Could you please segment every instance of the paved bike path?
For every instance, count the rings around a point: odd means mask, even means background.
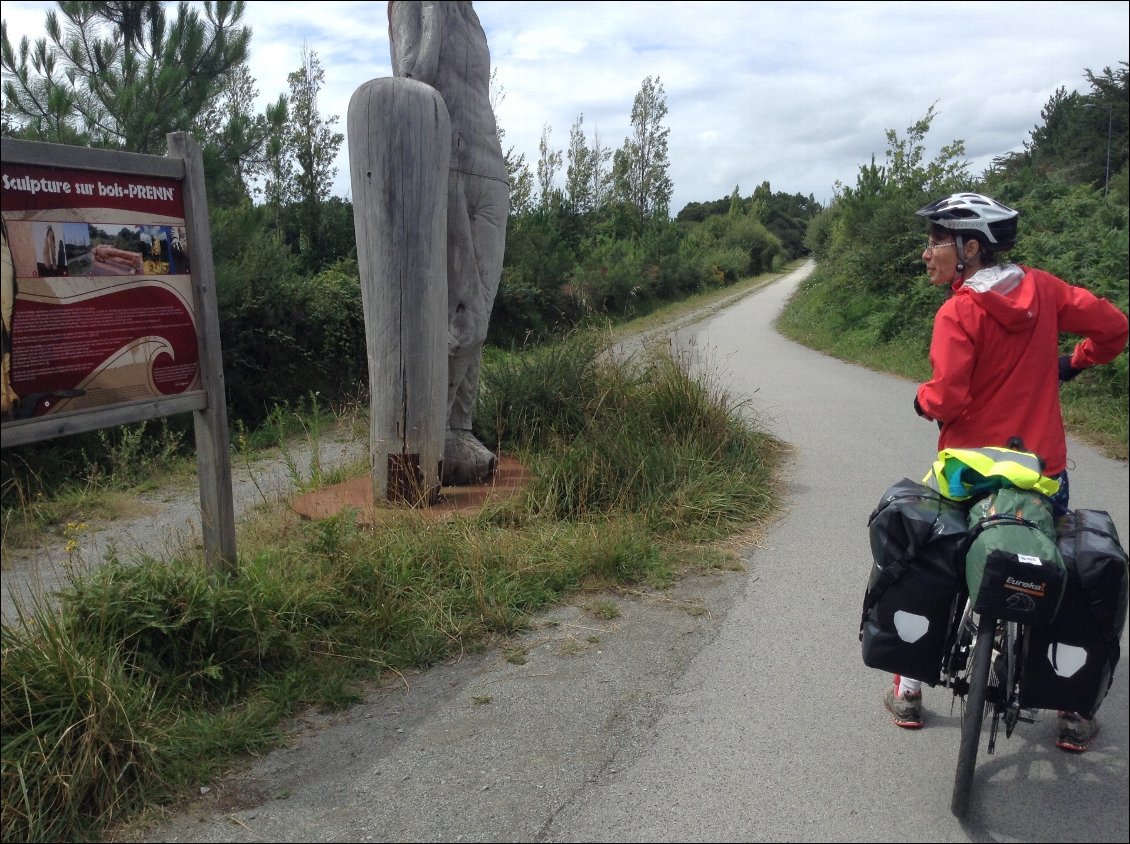
[[[1021,727],[990,756],[979,759],[970,821],[962,825],[948,811],[960,730],[945,690],[926,690],[927,728],[911,733],[892,727],[879,701],[887,676],[862,665],[857,635],[862,594],[871,561],[865,521],[885,489],[900,478],[924,475],[935,452],[935,429],[911,411],[914,384],[843,363],[785,340],[771,326],[810,264],[673,336],[676,347],[710,372],[794,450],[785,490],[786,509],[746,556],[748,572],[689,578],[668,593],[618,595],[621,617],[602,620],[573,605],[545,614],[526,637],[527,663],[513,664],[492,652],[393,680],[341,718],[308,718],[309,731],[248,769],[206,785],[207,795],[143,837],[155,841],[1127,841],[1127,666],[1124,661],[1102,710],[1103,730],[1090,753],[1076,757],[1053,748],[1054,717]],[[1125,543],[1127,528],[1127,467],[1073,441],[1072,504],[1110,511]]]
[[[654,746],[612,782],[556,820],[560,840],[837,841],[893,840],[1127,841],[1127,666],[1123,663],[1101,713],[1103,730],[1092,751],[1078,758],[1053,747],[1055,719],[1044,713],[1036,725],[1021,725],[1011,739],[998,741],[996,755],[979,759],[971,822],[961,826],[949,812],[960,725],[945,689],[926,690],[927,728],[917,733],[892,727],[879,701],[887,676],[863,666],[857,637],[862,593],[871,561],[865,522],[885,488],[902,477],[922,478],[936,452],[936,429],[911,410],[915,384],[847,364],[789,342],[772,330],[772,322],[803,273],[797,273],[755,297],[749,297],[706,322],[680,333],[677,344],[723,376],[733,396],[746,396],[770,430],[795,446],[787,515],[751,557],[752,582],[723,624],[717,640],[698,657],[675,685]],[[1073,441],[1072,505],[1109,510],[1124,541],[1127,537],[1127,467]]]

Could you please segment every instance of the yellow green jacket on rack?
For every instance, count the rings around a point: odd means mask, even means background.
[[[1005,487],[1036,491],[1050,497],[1059,490],[1059,481],[1042,475],[1040,458],[1032,453],[999,447],[951,448],[940,451],[923,483],[950,500],[965,501]]]

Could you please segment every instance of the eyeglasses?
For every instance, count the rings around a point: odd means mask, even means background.
[[[936,244],[932,244],[928,243],[923,251],[927,252],[932,252],[937,249],[955,245],[955,241],[949,241],[951,242]]]

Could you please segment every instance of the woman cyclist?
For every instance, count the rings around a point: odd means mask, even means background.
[[[1084,369],[1113,360],[1127,345],[1128,317],[1108,301],[1043,271],[1002,261],[999,256],[1015,245],[1019,212],[993,199],[977,193],[957,193],[938,200],[915,212],[928,221],[928,243],[922,254],[931,285],[948,287],[948,296],[935,315],[930,351],[932,378],[917,389],[913,407],[920,416],[939,423],[938,449],[1006,446],[1016,436],[1045,462],[1045,474],[1061,483],[1052,503],[1056,518],[1068,511],[1067,448],[1058,387]],[[921,681],[897,676],[883,698],[898,727],[922,727]],[[1098,729],[1096,720],[1073,713],[1061,713],[1057,747],[1082,753]],[[1065,332],[1084,337],[1069,354],[1059,355],[1059,336]]]

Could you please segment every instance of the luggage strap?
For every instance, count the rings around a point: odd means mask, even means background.
[[[1021,517],[1010,514],[997,513],[980,519],[970,531],[966,543],[966,549],[987,529],[1003,524],[1026,527],[1043,533],[1037,524]]]
[[[912,545],[890,565],[884,568],[872,588],[865,593],[859,631],[859,638],[862,642],[864,625],[871,610],[890,586],[899,579],[908,567],[910,561],[919,550]]]

